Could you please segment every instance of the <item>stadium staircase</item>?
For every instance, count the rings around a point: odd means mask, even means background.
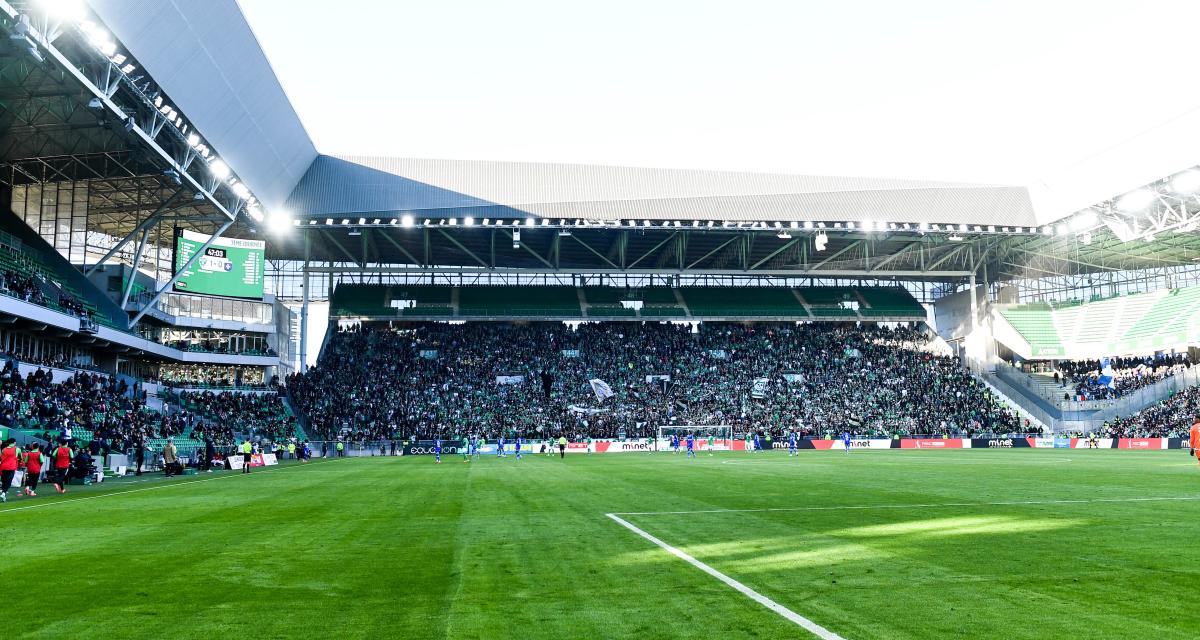
[[[344,283],[335,288],[331,310],[332,316],[366,319],[468,319],[491,320],[516,319],[550,320],[593,319],[625,320],[685,318],[710,319],[751,319],[854,321],[869,320],[892,321],[924,321],[927,311],[907,290],[899,287],[648,287],[632,289],[594,286],[456,286],[418,285],[396,286]]]

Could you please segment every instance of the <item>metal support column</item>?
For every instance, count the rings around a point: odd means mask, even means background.
[[[300,356],[299,370],[302,374],[307,372],[307,346],[309,313],[310,287],[310,275],[308,270],[310,262],[310,235],[305,233],[305,256],[303,272],[302,293],[302,299],[299,352]]]

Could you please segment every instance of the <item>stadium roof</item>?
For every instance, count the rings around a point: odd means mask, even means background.
[[[91,7],[181,110],[268,209],[280,207],[318,153],[309,137],[238,6],[236,0],[88,0]]]
[[[288,201],[288,207],[299,216],[413,215],[417,217],[507,217],[582,218],[594,220],[836,221],[963,222],[974,224],[1033,226],[1036,220],[1025,188],[909,180],[780,175],[759,173],[630,168],[562,164],[320,156],[312,165]]]

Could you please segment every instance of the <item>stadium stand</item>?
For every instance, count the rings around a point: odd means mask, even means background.
[[[1081,352],[1126,353],[1172,347],[1182,347],[1194,339],[1197,326],[1193,320],[1200,311],[1200,286],[1101,299],[1055,303],[1038,302],[1000,308],[1000,314],[1032,346],[1034,355],[1051,356]]]
[[[560,323],[415,324],[398,331],[346,331],[333,334],[316,368],[288,379],[288,389],[319,439],[353,433],[353,438],[434,437],[482,431],[488,435],[567,433],[596,437],[645,436],[662,424],[726,424],[738,430],[760,429],[779,437],[784,429],[796,427],[809,434],[840,432],[849,422],[857,434],[1012,432],[1023,427],[1015,415],[1004,407],[954,359],[933,352],[928,337],[914,330],[838,325],[703,323],[698,334],[676,325],[612,323],[584,324],[574,331]],[[603,404],[596,401],[588,380],[603,378],[618,395]],[[670,375],[668,385],[647,383],[647,375]],[[555,380],[548,395],[541,386],[542,371]],[[764,389],[751,389],[756,378],[770,380]],[[433,359],[420,357],[421,351],[436,351]]]

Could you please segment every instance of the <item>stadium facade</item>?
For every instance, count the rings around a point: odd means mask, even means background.
[[[976,373],[1037,422],[1055,430],[1082,427],[1147,406],[1172,390],[1167,387],[1118,401],[1060,401],[1029,392],[1029,378],[1006,363],[1189,351],[1200,341],[1195,315],[1200,253],[1196,230],[1200,207],[1194,161],[1181,162],[1082,202],[1033,186],[595,166],[321,155],[310,140],[235,1],[96,0],[57,12],[34,0],[0,0],[0,198],[8,204],[0,250],[5,269],[38,289],[38,296],[0,295],[0,347],[39,360],[53,352],[64,367],[86,366],[136,378],[160,378],[192,365],[223,369],[236,381],[269,379],[305,369],[311,302],[328,301],[332,323],[470,320],[892,322],[928,326],[948,342]],[[192,270],[221,246],[222,238],[264,246],[257,297],[182,288]],[[182,232],[205,237],[180,258]]]

